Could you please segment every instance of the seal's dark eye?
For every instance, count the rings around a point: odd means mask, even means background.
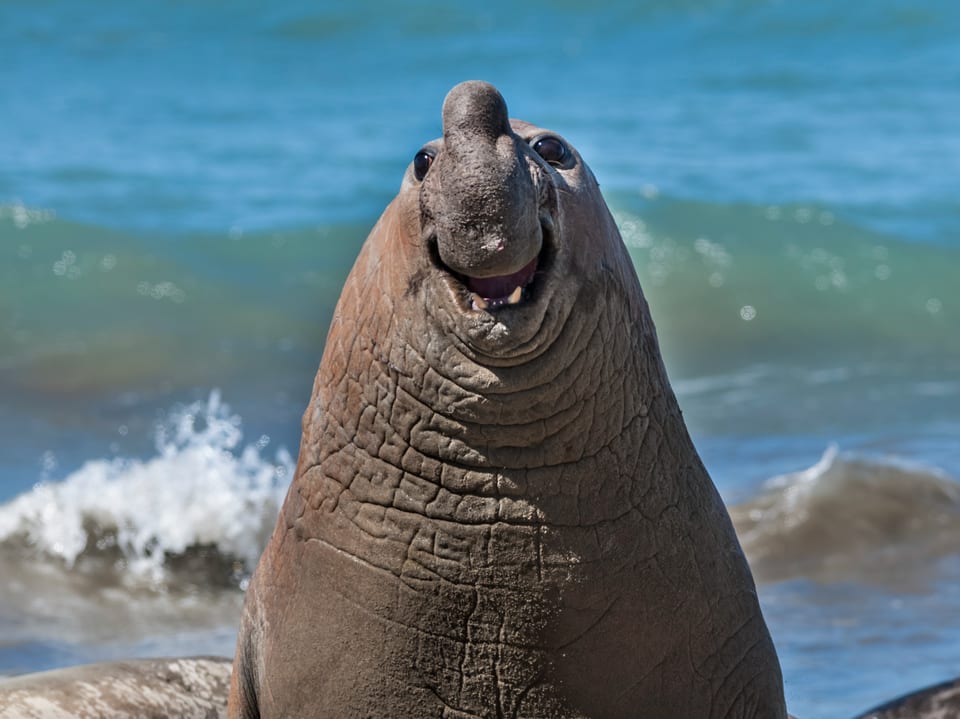
[[[564,165],[567,161],[569,156],[569,152],[563,142],[556,137],[546,136],[535,141],[532,146],[534,150],[548,163],[555,166],[559,166]]]
[[[434,158],[430,153],[424,150],[420,150],[415,156],[413,161],[414,167],[414,175],[418,181],[422,181],[430,167]]]

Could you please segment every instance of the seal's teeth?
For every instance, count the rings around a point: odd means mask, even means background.
[[[471,302],[473,310],[493,310],[508,305],[516,305],[521,301],[523,294],[523,286],[517,286],[509,296],[496,298],[485,298],[475,292],[471,292]]]

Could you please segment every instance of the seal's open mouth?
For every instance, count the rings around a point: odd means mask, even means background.
[[[531,284],[535,276],[539,261],[539,255],[518,271],[507,275],[481,278],[465,276],[464,283],[471,294],[472,310],[493,310],[508,305],[515,305],[521,302],[527,286]]]
[[[538,286],[549,270],[554,253],[553,220],[548,214],[541,217],[542,244],[539,253],[524,266],[515,272],[505,275],[486,277],[475,277],[459,273],[446,266],[440,258],[436,236],[432,236],[429,241],[430,256],[434,264],[446,274],[449,286],[461,299],[464,309],[476,311],[489,312],[522,304],[531,300],[536,296]]]

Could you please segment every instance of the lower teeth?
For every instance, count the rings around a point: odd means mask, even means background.
[[[518,285],[509,296],[500,298],[490,299],[485,299],[475,292],[471,293],[472,301],[472,306],[474,310],[480,310],[495,309],[504,306],[517,304],[521,301],[523,294],[523,288]]]

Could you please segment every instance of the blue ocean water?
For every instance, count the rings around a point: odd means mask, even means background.
[[[0,674],[128,653],[231,652],[236,592],[227,588],[245,569],[197,557],[191,546],[213,547],[240,562],[253,553],[282,491],[333,305],[358,248],[420,145],[440,133],[439,107],[447,90],[462,79],[483,78],[499,86],[513,115],[556,129],[576,145],[596,174],[633,255],[662,340],[668,369],[703,458],[734,512],[784,665],[791,710],[802,719],[849,716],[899,692],[960,674],[960,556],[955,549],[960,525],[960,164],[960,6],[950,2],[798,3],[774,0],[578,3],[295,2],[75,3],[0,2],[0,503],[0,563],[11,578],[0,603]],[[26,566],[39,554],[73,569],[60,577]],[[217,577],[212,590],[190,573],[196,564]],[[112,621],[97,621],[102,611],[106,585]],[[146,489],[168,481],[171,493]],[[162,574],[179,561],[175,581]]]

